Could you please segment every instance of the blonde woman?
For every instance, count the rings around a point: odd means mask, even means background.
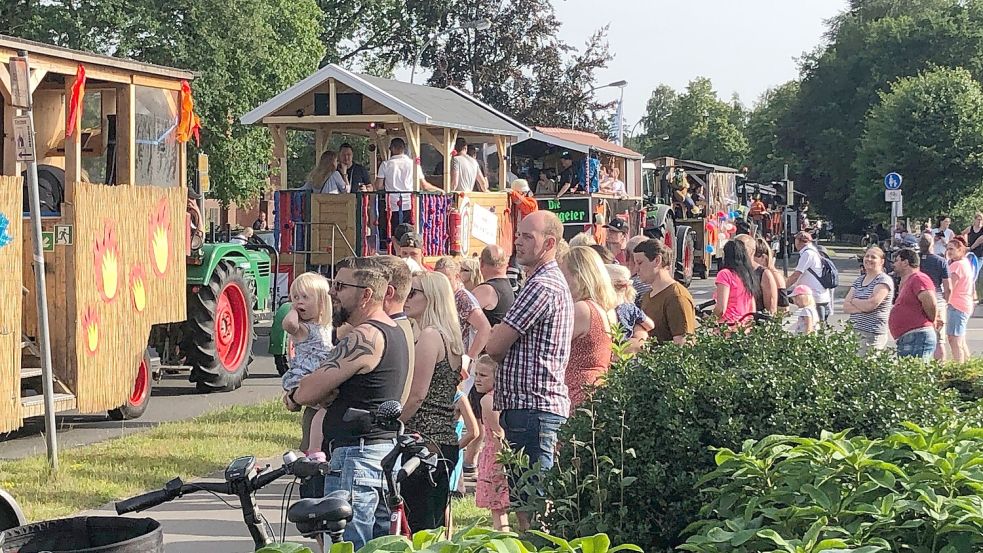
[[[586,232],[581,232],[573,237],[569,242],[570,247],[583,246],[592,246],[597,244],[595,238],[590,234]]]
[[[344,176],[338,170],[338,157],[336,152],[329,150],[323,153],[319,159],[318,163],[307,176],[304,188],[311,190],[315,193],[327,193],[332,194],[349,193],[349,188]]]
[[[585,398],[584,386],[595,384],[610,367],[612,352],[612,323],[615,319],[614,311],[618,300],[609,275],[600,257],[590,246],[572,247],[559,264],[574,301],[574,325],[571,343],[570,359],[567,366],[565,379],[571,402],[571,409],[575,409]]]
[[[605,267],[609,275],[619,303],[615,308],[615,314],[626,339],[630,341],[629,352],[638,352],[648,337],[648,333],[654,329],[654,322],[635,303],[636,293],[631,281],[631,273],[627,267],[615,264],[606,264]]]
[[[437,486],[432,485],[427,471],[418,471],[404,481],[402,490],[407,504],[407,520],[412,531],[446,527],[445,511],[450,495],[450,477],[459,456],[459,443],[455,428],[455,395],[461,379],[462,358],[464,350],[453,292],[448,278],[438,271],[414,274],[404,313],[416,322],[420,332],[415,347],[414,369],[409,395],[401,417],[408,432],[417,432],[426,437],[440,449],[440,460],[433,479]]]
[[[479,259],[476,257],[466,257],[461,259],[460,264],[460,277],[465,289],[470,292],[480,284],[484,282],[480,269]]]

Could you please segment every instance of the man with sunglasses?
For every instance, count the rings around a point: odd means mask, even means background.
[[[323,430],[324,439],[323,450],[329,454],[332,473],[325,477],[325,493],[340,490],[351,491],[354,516],[345,531],[344,540],[353,542],[356,550],[373,538],[386,534],[389,528],[389,508],[384,501],[382,460],[395,446],[395,433],[368,421],[344,421],[344,415],[350,407],[374,413],[385,401],[400,400],[405,387],[410,360],[404,332],[385,311],[384,304],[390,279],[378,262],[367,258],[357,258],[337,271],[331,290],[337,323],[349,323],[353,329],[340,340],[319,369],[305,377],[287,399],[298,404],[323,407],[325,411]]]

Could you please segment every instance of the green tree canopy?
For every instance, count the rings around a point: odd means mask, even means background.
[[[906,213],[919,217],[936,217],[941,213],[947,213],[958,201],[978,190],[983,181],[983,89],[966,69],[936,68],[911,77],[901,79],[892,85],[890,92],[881,94],[881,101],[869,114],[855,165],[858,179],[852,194],[852,202],[865,212],[884,211],[882,176],[891,171],[896,171],[904,177],[904,202]]]
[[[720,100],[709,79],[701,77],[690,82],[685,92],[679,94],[664,84],[655,90],[649,100],[645,120],[645,132],[639,141],[644,145],[646,157],[671,156],[739,167],[748,160],[749,148],[743,127],[746,116],[742,106],[735,98],[730,103]]]
[[[763,94],[749,114],[746,132],[750,150],[749,159],[749,179],[766,181],[777,180],[783,177],[785,164],[789,164],[789,174],[793,177],[800,171],[800,165],[795,154],[789,150],[787,137],[794,129],[785,128],[789,111],[796,100],[799,92],[799,81],[790,81],[782,85],[770,89]]]

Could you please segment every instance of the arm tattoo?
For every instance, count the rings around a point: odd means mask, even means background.
[[[357,328],[351,332],[339,341],[335,348],[328,354],[327,358],[323,361],[319,370],[327,370],[339,367],[342,362],[355,362],[364,357],[376,354],[375,347],[375,341],[367,337],[365,329]]]

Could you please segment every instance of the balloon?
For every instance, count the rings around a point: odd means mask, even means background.
[[[706,248],[706,252],[709,254],[713,254],[714,252],[714,247],[711,245],[707,245]]]

